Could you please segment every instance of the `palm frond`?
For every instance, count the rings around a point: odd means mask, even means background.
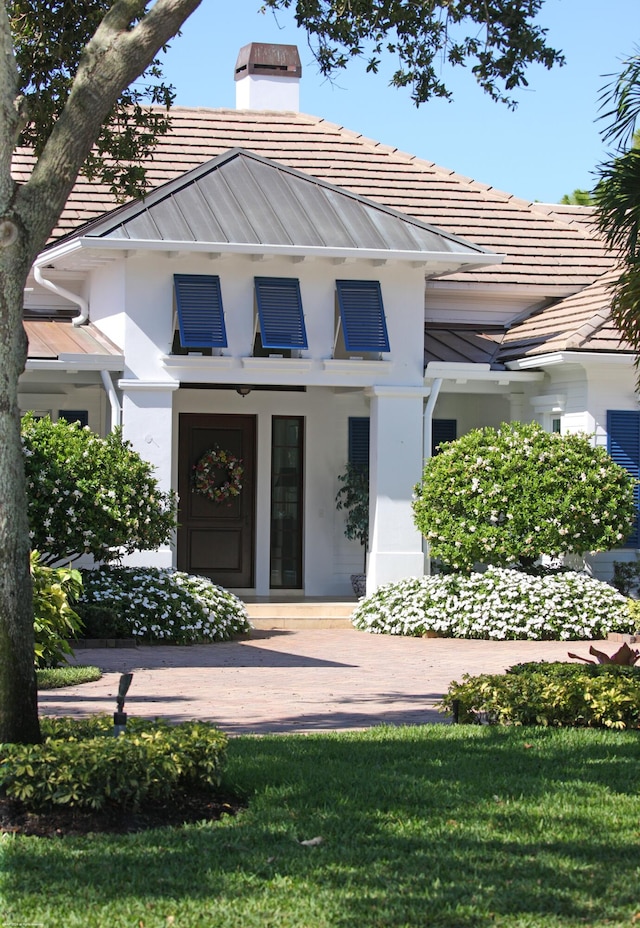
[[[640,149],[633,148],[623,154],[613,158],[603,164],[599,168],[600,179],[594,191],[594,197],[597,208],[596,225],[611,248],[623,252],[625,260],[635,261],[639,257],[640,239]]]
[[[625,66],[619,75],[602,89],[600,96],[600,119],[606,121],[607,125],[602,132],[603,140],[614,144],[618,151],[623,151],[633,144],[633,139],[640,117],[640,50],[637,46],[633,54],[625,62]]]

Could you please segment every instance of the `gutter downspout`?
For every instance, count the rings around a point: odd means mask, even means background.
[[[111,431],[121,425],[121,408],[115,387],[108,371],[102,369],[100,373],[103,385],[111,406]]]
[[[435,378],[432,384],[423,415],[423,467],[432,455],[431,451],[432,439],[432,423],[434,410],[443,382],[443,378]],[[423,537],[424,569],[424,574],[428,577],[431,573],[431,563],[428,542]]]
[[[80,315],[73,318],[71,323],[75,326],[86,324],[89,320],[89,309],[88,302],[83,298],[48,279],[42,276],[42,269],[38,266],[34,266],[33,270],[35,280],[43,287],[77,305],[80,309]]]

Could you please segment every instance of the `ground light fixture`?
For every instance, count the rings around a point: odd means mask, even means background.
[[[117,709],[113,716],[114,726],[114,736],[117,737],[125,732],[127,720],[127,715],[124,711],[125,698],[129,689],[133,677],[133,673],[121,674],[119,685],[117,699]]]

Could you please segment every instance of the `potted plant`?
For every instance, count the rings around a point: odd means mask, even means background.
[[[344,509],[347,514],[344,531],[345,537],[350,540],[357,540],[363,545],[364,551],[363,574],[352,574],[351,579],[354,592],[357,596],[363,596],[365,592],[366,580],[366,559],[369,525],[369,470],[368,465],[362,464],[357,465],[349,463],[343,473],[338,476],[341,485],[336,495],[336,508],[340,510]]]

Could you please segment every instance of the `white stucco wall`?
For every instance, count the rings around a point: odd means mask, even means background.
[[[125,337],[125,309],[127,304],[125,287],[127,262],[124,258],[110,262],[91,273],[89,291],[90,321],[120,349],[124,349]]]
[[[271,419],[274,414],[300,416],[305,418],[305,456],[304,591],[307,596],[351,594],[350,574],[362,570],[363,552],[359,544],[344,539],[344,513],[335,510],[335,497],[347,458],[349,416],[370,415],[370,389],[413,391],[410,423],[397,403],[387,426],[402,431],[407,423],[412,451],[401,456],[407,473],[398,473],[396,442],[377,441],[376,464],[379,473],[395,474],[393,513],[377,520],[389,521],[389,532],[377,533],[376,574],[387,579],[386,563],[394,562],[393,577],[415,573],[421,546],[411,519],[410,494],[421,467],[421,417],[423,389],[423,269],[390,263],[379,268],[367,263],[336,264],[322,259],[295,263],[283,257],[255,262],[246,256],[177,255],[138,253],[98,273],[95,323],[125,350],[125,371],[119,383],[123,396],[123,435],[154,465],[162,488],[177,487],[177,437],[180,412],[255,415],[257,428],[256,593],[269,592],[269,566]],[[174,329],[173,273],[219,274],[229,343],[219,357],[168,357]],[[374,279],[381,283],[391,351],[381,361],[333,360],[336,279]],[[299,278],[309,347],[299,359],[253,358],[254,320],[254,276]],[[254,390],[244,399],[235,392],[235,385],[306,386],[306,392]],[[175,562],[174,553],[168,550],[140,557],[154,563]],[[190,389],[188,383],[226,385],[229,389]]]

